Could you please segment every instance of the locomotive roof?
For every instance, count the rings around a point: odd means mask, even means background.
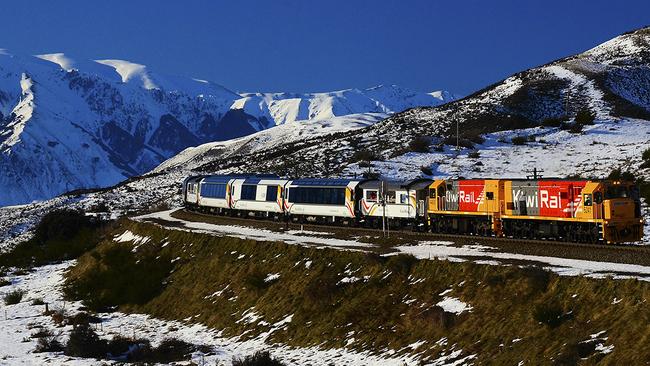
[[[363,182],[358,185],[362,188],[381,188],[382,182],[383,181],[385,189],[390,190],[407,189],[412,190],[416,190],[425,188],[429,186],[434,180],[422,178],[418,178],[416,179],[407,181],[384,179],[376,179],[368,180]]]

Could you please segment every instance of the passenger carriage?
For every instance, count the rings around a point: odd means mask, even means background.
[[[252,177],[234,179],[230,185],[230,208],[244,215],[258,217],[270,217],[279,218],[284,215],[283,200],[284,187],[289,180],[270,177],[268,178]]]
[[[339,222],[345,224],[351,224],[355,222],[357,217],[355,203],[355,198],[357,194],[357,186],[362,181],[346,179],[300,179],[287,182],[285,189],[284,211],[294,221],[324,222],[329,223]]]
[[[432,181],[425,179],[419,179],[412,181],[398,181],[374,179],[365,181],[359,184],[360,196],[358,205],[362,223],[366,226],[373,227],[380,227],[384,218],[392,227],[399,227],[416,225],[425,226],[426,220],[428,187]]]

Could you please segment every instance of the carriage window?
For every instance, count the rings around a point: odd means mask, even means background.
[[[254,185],[244,184],[246,185],[242,185],[241,198],[243,200],[254,200],[256,199],[256,195],[257,187],[258,186]]]
[[[202,197],[211,198],[226,198],[226,184],[208,184],[210,183],[201,185],[200,192]]]
[[[268,185],[266,191],[266,201],[276,201],[277,197],[277,195],[278,187],[273,185]]]
[[[592,206],[592,194],[585,194],[583,195],[584,199],[584,206]]]
[[[494,192],[487,192],[486,194],[487,200],[493,200],[494,198]]]
[[[385,196],[386,203],[395,203],[396,193],[395,191],[387,191],[386,194],[386,198]]]
[[[377,202],[378,198],[378,191],[374,190],[369,190],[365,192],[365,197],[366,201],[373,202]]]
[[[289,201],[294,203],[317,204],[324,204],[341,205],[345,204],[345,188],[331,188],[309,187],[292,187],[290,198],[287,190],[287,195]]]
[[[408,194],[400,194],[400,204],[408,204]]]
[[[430,189],[429,192],[429,197],[432,198],[436,198],[436,190],[434,189]]]

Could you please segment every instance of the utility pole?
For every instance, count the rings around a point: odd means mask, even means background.
[[[381,201],[380,202],[382,206],[383,210],[382,219],[382,232],[384,237],[386,237],[386,214],[385,210],[386,202],[385,187],[385,183],[382,179],[381,183],[380,196]]]
[[[532,178],[532,179],[536,179],[535,180],[543,177],[543,175],[539,174],[545,172],[542,170],[538,170],[535,166],[531,172],[531,170],[527,170],[524,172],[529,173],[533,173]],[[531,175],[527,175],[527,179],[531,179]]]
[[[457,118],[456,123],[456,129],[457,135],[456,133],[457,141],[456,151],[460,151],[459,142],[459,122]]]

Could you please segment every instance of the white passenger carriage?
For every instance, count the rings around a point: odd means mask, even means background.
[[[355,205],[356,189],[360,181],[356,180],[340,179],[299,179],[288,182],[285,187],[285,198],[284,205],[285,211],[295,221],[301,220],[312,221],[336,222],[349,223],[356,218],[356,210]]]
[[[199,201],[198,203],[199,193],[199,184],[203,177],[204,176],[192,176],[187,178],[186,178],[183,184],[183,198],[186,205],[190,207],[198,207]]]
[[[365,226],[376,227],[380,226],[384,219],[392,225],[397,226],[404,226],[426,220],[426,207],[428,191],[428,187],[432,181],[424,179],[420,179],[413,181],[394,181],[374,179],[363,182],[359,184],[358,189],[360,191],[359,208]]]
[[[275,178],[248,177],[235,179],[231,182],[230,195],[230,208],[239,212],[243,215],[254,216],[263,216],[268,217],[272,216],[278,218],[284,213],[283,206],[283,194],[284,188],[288,180]]]

